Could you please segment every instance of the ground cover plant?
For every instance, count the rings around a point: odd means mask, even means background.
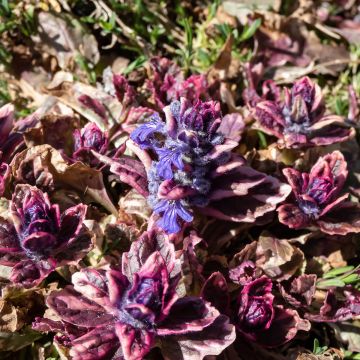
[[[0,13],[0,359],[18,360],[179,360],[321,360],[360,359],[360,72],[360,2],[356,0],[200,1],[99,0],[1,1]]]

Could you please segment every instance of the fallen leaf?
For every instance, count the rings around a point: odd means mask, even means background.
[[[60,68],[65,69],[69,67],[79,53],[95,65],[99,60],[100,56],[96,39],[92,34],[88,34],[81,25],[80,23],[71,18],[67,15],[61,14],[54,15],[50,12],[40,12],[38,15],[38,35],[32,37],[32,38],[36,45],[40,48],[41,52],[45,52],[50,54],[56,58]]]

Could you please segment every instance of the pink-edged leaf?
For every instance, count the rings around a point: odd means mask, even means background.
[[[119,339],[125,360],[141,360],[150,350],[153,345],[154,341],[155,334],[145,329],[135,328],[128,324],[124,324],[120,322],[121,323],[116,323],[115,328],[116,334]]]
[[[212,193],[210,193],[210,204],[205,208],[201,208],[201,212],[220,219],[241,222],[253,222],[267,214],[275,210],[277,204],[285,200],[291,191],[290,186],[279,182],[276,178],[258,172],[245,166],[241,166],[228,173],[224,173],[224,175],[216,177],[212,188],[216,189],[214,201],[212,198]],[[226,202],[219,195],[221,193],[226,195]]]
[[[215,307],[218,311],[224,314],[228,314],[229,310],[230,300],[229,292],[226,280],[223,275],[219,272],[215,272],[207,279],[201,291],[201,297],[205,300],[211,303],[211,305]]]
[[[219,315],[218,311],[200,298],[192,297],[186,297],[178,300],[172,307],[168,317],[158,326],[157,334],[161,336],[173,335],[177,335],[200,331],[214,322]]]
[[[13,266],[25,256],[21,247],[14,226],[10,222],[0,218],[0,264],[6,266]]]
[[[27,260],[22,260],[16,264],[13,268],[10,276],[10,280],[16,284],[20,284],[25,287],[28,288],[38,285],[45,277],[55,270],[55,264],[47,261],[34,261],[25,259]]]
[[[235,328],[229,321],[228,317],[224,315],[219,315],[212,323],[201,331],[177,336],[167,336],[162,339],[162,354],[168,359],[174,358],[186,360],[199,360],[211,355],[215,356],[221,354],[224,349],[225,349],[234,342],[236,337]]]
[[[309,331],[311,326],[309,321],[300,318],[296,310],[286,309],[281,306],[275,306],[275,312],[274,319],[271,325],[267,331],[259,332],[257,335],[257,342],[263,346],[268,347],[276,347],[281,345],[293,339],[296,335],[299,330]]]
[[[331,210],[320,219],[317,223],[322,231],[330,235],[345,235],[349,233],[360,233],[360,207],[357,203],[347,202],[343,202],[338,206]]]
[[[71,342],[69,354],[72,359],[81,360],[119,360],[123,359],[123,357],[119,347],[120,346],[118,338],[113,330],[109,329],[105,327],[97,327],[89,332],[77,338]]]
[[[60,229],[59,236],[62,241],[67,240],[67,242],[71,242],[80,232],[83,227],[83,223],[85,219],[87,210],[87,206],[83,204],[79,204],[69,208],[65,210],[61,216],[60,223]]]
[[[84,94],[80,96],[79,95],[78,99],[80,103],[84,106],[88,108],[98,115],[104,122],[106,124],[108,123],[106,109],[102,103],[98,100],[87,95]]]
[[[156,251],[160,253],[166,264],[168,272],[171,278],[177,277],[179,273],[179,267],[175,266],[176,262],[175,257],[175,250],[174,246],[170,241],[168,235],[161,231],[153,229],[147,232],[143,233],[139,239],[131,244],[131,247],[129,252],[123,254],[122,261],[122,271],[130,281],[132,281],[134,274],[139,271],[150,255]]]
[[[224,116],[220,125],[217,131],[225,136],[225,138],[235,141],[237,144],[240,140],[243,132],[245,128],[245,123],[242,116],[238,113],[231,113],[233,114],[228,114]]]
[[[54,291],[47,297],[47,304],[62,320],[78,326],[87,328],[110,324],[114,321],[114,316],[106,312],[103,308],[93,301],[86,298],[69,286],[59,291]]]
[[[292,204],[285,204],[280,206],[277,210],[279,218],[279,220],[281,223],[286,225],[291,228],[296,229],[300,229],[309,226],[310,224],[309,218],[296,206]]]
[[[106,270],[100,270],[87,268],[75,273],[72,276],[72,282],[74,286],[74,289],[85,297],[92,300],[99,305],[104,307],[109,305],[109,292],[107,280],[106,275]]]
[[[141,195],[146,196],[148,195],[147,185],[148,185],[146,172],[144,166],[138,161],[129,157],[123,157],[115,160],[103,155],[97,153],[92,150],[92,154],[101,162],[109,166],[113,179],[120,182],[125,183],[137,190]]]

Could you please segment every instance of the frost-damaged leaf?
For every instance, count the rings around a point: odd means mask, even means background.
[[[297,360],[343,360],[344,358],[344,353],[340,350],[332,348],[331,348],[318,355],[315,355],[309,352],[299,354],[296,359]]]
[[[103,180],[102,172],[91,168],[87,166],[80,162],[77,162],[65,168],[63,172],[58,168],[60,171],[57,172],[57,179],[59,183],[63,183],[79,191],[80,195],[84,196],[88,196],[100,204],[106,209],[112,213],[117,215],[117,211],[109,197],[106,190]]]
[[[7,332],[13,332],[18,331],[22,328],[34,318],[34,316],[39,315],[43,312],[44,306],[44,301],[42,295],[34,291],[26,291],[15,293],[16,292],[6,294],[4,290],[0,302],[0,331]]]
[[[103,176],[101,172],[86,165],[80,162],[69,165],[57,150],[48,145],[39,145],[23,151],[13,162],[11,167],[13,176],[15,179],[15,183],[28,183],[39,186],[44,185],[44,188],[63,187],[77,190],[80,196],[86,199],[90,199],[97,202],[113,214],[117,214],[117,211],[110,199],[106,191],[103,181]]]
[[[286,240],[281,240],[269,234],[259,237],[257,253],[259,258],[263,253],[267,261],[261,266],[267,276],[278,279],[288,279],[293,275],[303,266],[304,260],[304,254],[300,249],[290,243]]]
[[[261,274],[265,274],[270,277],[279,281],[288,279],[292,276],[303,266],[304,260],[304,255],[301,250],[286,240],[277,238],[269,234],[263,234],[257,241],[245,246],[240,252],[234,255],[231,265],[230,277],[238,283],[243,284],[246,279],[250,279],[257,277]]]
[[[322,232],[332,235],[345,235],[349,233],[356,233],[360,232],[360,222],[358,214],[360,214],[360,208],[358,204],[346,201],[348,194],[340,195],[348,174],[347,165],[343,155],[337,150],[332,153],[321,157],[311,169],[310,173],[301,173],[295,169],[289,168],[284,169],[283,172],[293,190],[293,202],[282,205],[277,209],[280,222],[294,229],[300,229],[315,225],[319,227]]]
[[[54,185],[53,166],[51,162],[50,146],[34,146],[21,152],[16,155],[10,164],[11,173],[14,184],[27,183],[31,185],[36,186],[46,191],[54,190],[55,184]],[[59,153],[58,155],[58,160],[61,160]]]
[[[137,216],[143,220],[147,220],[150,218],[152,211],[147,202],[146,198],[137,192],[136,190],[132,189],[124,196],[120,198],[119,203],[120,208],[125,211],[126,214],[131,215]]]
[[[94,87],[90,85],[79,82],[75,82],[71,84],[63,84],[61,90],[54,90],[52,93],[59,101],[72,109],[77,113],[81,115],[90,122],[97,124],[102,131],[107,130],[116,124],[117,124],[124,110],[122,104],[114,96],[110,95],[100,87]],[[77,99],[81,96],[86,96],[91,99],[96,99],[107,111],[106,116],[107,114],[106,120],[104,117],[97,114],[92,107],[86,106]]]
[[[295,307],[303,307],[310,306],[313,300],[314,295],[316,290],[316,284],[317,276],[314,274],[304,274],[295,278],[291,281],[285,281],[279,284],[280,291],[285,300],[290,304]]]
[[[78,126],[78,120],[71,116],[61,116],[48,114],[40,118],[40,125],[29,130],[24,135],[26,145],[30,148],[39,145],[47,144],[60,151],[64,151],[66,155],[71,155],[72,153],[74,142],[72,134]]]
[[[128,226],[122,222],[117,224],[107,224],[105,228],[104,234],[106,239],[106,247],[118,252],[122,253],[129,249],[130,245],[138,238],[139,234],[139,230],[134,226]]]
[[[129,252],[123,254],[123,262],[124,274],[118,269],[101,270],[88,268],[83,269],[72,276],[73,285],[59,291],[52,292],[47,299],[48,306],[59,318],[55,320],[37,318],[33,326],[40,331],[54,331],[62,333],[63,337],[55,337],[55,342],[70,349],[72,356],[79,356],[80,352],[85,351],[86,358],[95,360],[97,355],[112,359],[114,353],[126,360],[138,360],[146,355],[155,344],[162,344],[171,339],[183,345],[184,354],[180,357],[190,359],[188,349],[190,348],[196,359],[202,359],[205,355],[218,354],[235,340],[234,326],[229,324],[229,319],[200,298],[192,297],[179,297],[176,290],[179,280],[179,268],[173,244],[163,235],[159,237],[158,230],[143,234],[141,238],[133,243]],[[85,332],[78,334],[68,324],[74,325]]]
[[[23,318],[21,312],[16,309],[16,307],[9,303],[1,299],[0,300],[0,332],[14,332],[20,329],[24,324]]]

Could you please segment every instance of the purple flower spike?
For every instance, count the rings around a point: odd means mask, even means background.
[[[320,158],[312,168],[310,173],[301,173],[294,169],[290,168],[284,169],[283,172],[292,188],[295,202],[282,205],[278,208],[279,221],[291,228],[298,229],[314,226],[319,227],[321,231],[330,234],[344,235],[348,233],[360,232],[359,214],[360,210],[359,206],[355,203],[347,201],[348,194],[339,195],[342,189],[348,173],[347,168],[347,164],[342,154],[338,150],[325,156]]]
[[[181,200],[161,200],[156,204],[154,208],[154,212],[158,214],[162,214],[162,217],[158,225],[168,233],[176,233],[181,230],[181,226],[179,225],[178,218],[180,218],[186,222],[192,222],[193,218],[192,214],[187,210],[185,205],[183,204]]]
[[[10,206],[12,219],[12,223],[1,218],[0,223],[0,264],[13,267],[10,280],[16,283],[20,283],[27,288],[36,285],[58,266],[77,263],[91,248],[91,237],[83,223],[86,212],[86,206],[82,204],[69,208],[61,215],[58,204],[52,205],[49,200],[48,196],[35,187],[27,185],[17,185]]]
[[[140,126],[132,132],[130,138],[135,142],[143,149],[151,148],[156,142],[154,135],[158,133],[162,134],[165,130],[165,126],[158,114],[154,114],[150,119],[150,120],[141,126]]]
[[[296,334],[298,330],[309,330],[310,326],[309,322],[300,318],[297,311],[283,308],[282,306],[274,304],[274,296],[272,293],[272,281],[268,278],[264,276],[244,285],[242,290],[238,297],[238,313],[236,321],[236,325],[239,332],[250,341],[258,343],[266,347],[274,347],[279,346],[291,340]]]
[[[308,77],[305,77],[295,83],[290,91],[285,88],[284,95],[284,101],[277,100],[271,101],[262,101],[257,104],[255,108],[255,117],[263,131],[278,138],[279,140],[279,145],[288,148],[300,148],[316,146],[322,146],[344,141],[354,134],[354,130],[345,127],[344,120],[341,116],[329,115],[324,116],[325,108],[323,99],[320,87],[311,81]]]
[[[152,116],[149,121],[139,126],[129,137],[139,146],[137,153],[147,169],[149,197],[148,201],[156,214],[160,215],[159,226],[169,233],[177,233],[182,229],[182,222],[192,222],[192,207],[198,207],[204,213],[226,220],[252,222],[275,209],[276,205],[286,197],[290,191],[290,186],[279,183],[277,179],[265,175],[245,166],[242,158],[230,155],[231,150],[237,146],[244,128],[244,123],[240,114],[231,114],[222,118],[219,103],[198,101],[194,106],[183,97],[180,101],[174,101],[164,108],[165,122],[162,121],[159,114]],[[151,161],[151,156],[156,156],[157,160]]]
[[[228,323],[227,317],[221,314],[208,303],[197,297],[184,297],[180,298],[176,290],[181,276],[179,260],[176,259],[174,246],[163,233],[149,232],[133,243],[129,252],[123,254],[122,271],[113,269],[109,270],[84,269],[72,276],[73,286],[51,293],[46,301],[49,308],[59,317],[59,321],[37,318],[32,327],[41,331],[53,331],[62,333],[61,343],[70,349],[70,356],[77,358],[82,350],[81,357],[89,360],[110,359],[141,360],[157,342],[165,352],[172,346],[183,352],[181,358],[187,360],[201,359],[207,355],[217,355],[235,340],[234,327]],[[197,343],[203,341],[202,356],[196,357]],[[73,328],[83,329],[85,331],[77,334]],[[56,336],[54,340],[59,343],[60,339]],[[96,337],[97,341],[91,340]]]
[[[95,123],[88,123],[84,128],[80,130],[76,129],[73,134],[74,138],[74,147],[73,158],[76,160],[83,161],[90,164],[95,165],[99,162],[94,158],[91,153],[91,150],[95,151],[100,154],[105,154],[108,149],[108,136],[107,132],[102,132],[99,128]]]

